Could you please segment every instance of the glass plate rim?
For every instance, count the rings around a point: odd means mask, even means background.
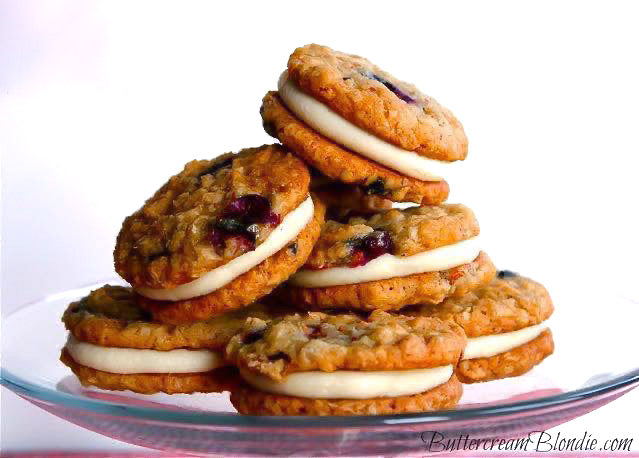
[[[239,426],[248,427],[291,427],[298,428],[339,426],[340,427],[387,426],[402,424],[434,423],[444,421],[459,421],[528,412],[544,408],[563,406],[575,402],[615,392],[639,383],[639,367],[605,382],[555,395],[535,399],[484,407],[409,414],[340,417],[336,416],[291,417],[234,415],[207,412],[171,410],[162,408],[134,406],[108,401],[80,397],[41,386],[15,375],[3,367],[0,371],[0,384],[20,395],[66,407],[86,410],[100,414],[131,417],[162,422],[227,427]],[[3,321],[27,308],[34,307],[44,302],[74,297],[90,288],[100,287],[106,283],[121,282],[115,279],[99,282],[53,294],[31,302],[2,317]],[[619,295],[620,299],[634,301]]]

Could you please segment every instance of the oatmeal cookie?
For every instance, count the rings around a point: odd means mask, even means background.
[[[115,270],[136,288],[143,287],[161,289],[173,288],[198,278],[204,274],[254,249],[264,242],[273,230],[287,214],[299,206],[308,196],[310,175],[306,165],[279,145],[265,145],[260,147],[245,149],[236,154],[225,154],[215,159],[188,162],[182,172],[172,177],[134,214],[126,218],[118,236],[114,254]]]
[[[364,194],[381,197],[398,202],[414,202],[420,204],[439,204],[447,199],[449,192],[449,184],[445,181],[425,181],[406,176],[368,159],[341,146],[316,132],[294,116],[282,103],[276,92],[268,92],[264,98],[260,111],[266,132],[280,141],[312,166],[331,179],[359,187]]]
[[[413,395],[395,397],[367,399],[316,399],[297,397],[266,393],[244,385],[238,385],[231,390],[231,402],[239,413],[247,415],[312,415],[316,416],[339,415],[385,415],[405,413],[411,413],[449,409],[456,406],[462,396],[462,385],[454,375],[447,382],[426,392]]]
[[[434,317],[457,324],[463,328],[468,339],[463,358],[460,362],[456,371],[459,378],[464,384],[517,376],[530,370],[553,352],[554,346],[552,335],[545,322],[552,315],[554,308],[552,301],[546,289],[540,284],[530,279],[510,271],[501,270],[489,284],[473,290],[460,297],[448,298],[438,305],[426,304],[405,309],[401,312],[408,316]]]
[[[461,397],[462,387],[453,372],[466,341],[463,332],[455,323],[421,317],[412,318],[376,311],[365,318],[352,314],[332,315],[317,312],[289,315],[266,322],[259,319],[248,318],[242,332],[231,339],[226,350],[227,358],[235,363],[244,382],[231,389],[231,401],[240,413],[263,415],[365,415],[403,413],[453,408]]]
[[[219,392],[228,391],[238,384],[237,369],[230,367],[225,367],[204,373],[166,374],[115,374],[94,369],[77,363],[66,350],[62,350],[60,359],[78,378],[83,386],[94,386],[102,389],[118,391],[128,390],[143,394],[151,394],[162,392],[169,394],[204,392]]]
[[[535,339],[510,350],[491,357],[461,360],[456,369],[456,374],[460,381],[467,384],[478,382],[482,382],[522,375],[530,370],[554,352],[554,343],[551,331],[547,329]]]
[[[329,107],[345,119],[380,138],[403,149],[434,159],[449,161],[464,159],[467,155],[468,141],[461,124],[450,111],[441,105],[434,99],[424,94],[411,84],[399,80],[361,57],[336,51],[324,46],[312,44],[294,50],[287,63],[289,76],[301,90]]]
[[[164,351],[182,348],[198,349],[205,348],[223,350],[229,339],[240,330],[247,317],[254,317],[266,320],[275,315],[286,313],[282,306],[277,308],[256,304],[234,311],[217,316],[209,320],[192,322],[179,325],[171,325],[153,322],[149,313],[139,306],[131,288],[119,286],[105,285],[78,301],[70,304],[64,313],[62,319],[67,329],[77,340],[100,346],[145,349]]]
[[[317,312],[289,315],[266,322],[257,318],[247,318],[242,332],[231,339],[226,349],[226,357],[239,367],[280,381],[290,373],[318,370],[328,372],[339,370],[377,371],[435,367],[457,363],[465,344],[465,337],[460,327],[451,322],[421,317],[406,317],[375,311],[366,319],[351,314],[333,315]]]
[[[464,296],[446,299],[438,305],[426,304],[414,309],[404,311],[405,314],[436,317],[445,320],[453,320],[462,327],[468,337],[475,337],[516,331],[527,327],[536,325],[548,319],[554,311],[553,303],[547,290],[540,284],[531,279],[513,273],[509,271],[501,271],[489,284],[471,291]]]
[[[421,273],[407,276],[353,284],[311,288],[299,287],[286,284],[276,290],[276,294],[283,302],[303,308],[313,310],[344,308],[362,310],[398,310],[408,305],[421,302],[438,303],[449,297],[458,298],[475,289],[490,282],[496,272],[496,268],[486,253],[481,252],[474,261],[443,271]]]
[[[355,216],[342,223],[330,220],[323,226],[321,234],[304,268],[319,269],[362,265],[362,261],[387,253],[401,257],[405,257],[462,241],[479,235],[479,225],[473,213],[468,207],[458,204],[443,204],[435,206],[412,207],[404,209],[393,209],[377,212],[371,215]],[[366,253],[370,240],[376,249],[374,253]]]
[[[221,288],[208,294],[189,299],[172,302],[168,301],[157,301],[138,296],[138,301],[143,308],[149,310],[155,320],[166,323],[175,324],[186,323],[197,320],[206,320],[218,315],[250,304],[269,293],[277,286],[286,280],[304,264],[319,236],[321,227],[324,221],[325,207],[318,199],[314,198],[314,214],[313,218],[300,234],[285,247],[256,266],[233,280]]]

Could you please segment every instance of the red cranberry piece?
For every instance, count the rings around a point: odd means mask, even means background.
[[[221,248],[224,244],[225,238],[225,233],[221,230],[217,229],[213,229],[210,236],[212,245],[219,248],[220,246]]]
[[[375,231],[364,237],[362,244],[362,248],[370,259],[373,259],[391,251],[392,247],[392,240],[389,233],[385,231]]]
[[[393,246],[391,237],[389,233],[385,231],[375,231],[360,239],[353,242],[353,252],[350,264],[350,267],[355,267],[363,265],[380,256],[391,251]]]
[[[241,251],[245,252],[247,251],[251,251],[255,249],[255,239],[249,236],[245,235],[236,235],[232,236],[236,242],[239,246]]]
[[[275,226],[279,225],[280,221],[280,219],[279,215],[271,211],[270,211],[266,217],[264,223],[271,226]]]
[[[277,216],[271,210],[270,201],[265,197],[255,194],[249,194],[235,199],[229,203],[223,211],[223,216],[228,217],[241,219],[245,223],[249,224],[256,223],[267,223],[273,220],[273,215]]]
[[[364,251],[357,249],[353,252],[349,266],[350,267],[357,267],[365,265],[366,263],[370,261],[370,260],[366,255]]]

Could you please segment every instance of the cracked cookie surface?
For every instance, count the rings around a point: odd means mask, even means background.
[[[456,324],[435,319],[420,317],[406,317],[375,311],[365,319],[352,314],[332,315],[316,312],[288,315],[268,322],[258,319],[248,319],[242,332],[232,338],[226,349],[227,358],[241,368],[279,380],[290,373],[317,370],[326,371],[347,370],[378,371],[436,367],[457,363],[466,342],[463,332]]]
[[[119,286],[106,285],[93,291],[81,300],[71,303],[64,313],[62,319],[67,329],[77,340],[100,346],[157,350],[164,351],[182,348],[193,349],[210,349],[223,350],[228,341],[241,329],[246,318],[255,317],[266,320],[278,313],[278,309],[260,304],[256,304],[203,321],[190,322],[182,325],[171,325],[153,322],[149,313],[139,306],[131,288]]]
[[[553,303],[548,292],[543,285],[523,276],[507,271],[501,271],[489,284],[473,290],[461,297],[449,298],[437,305],[427,304],[402,312],[407,314],[437,317],[444,320],[452,320],[462,327],[469,338],[515,331],[539,324],[549,318],[554,310]]]
[[[301,90],[329,107],[347,120],[380,138],[401,148],[431,158],[446,161],[462,160],[467,156],[468,141],[461,124],[453,114],[434,99],[424,94],[413,85],[400,80],[376,66],[363,57],[339,52],[325,46],[311,44],[295,49],[288,61],[288,75]]]
[[[310,176],[307,165],[279,145],[265,145],[257,148],[247,148],[236,154],[228,153],[215,159],[189,162],[180,173],[170,178],[138,211],[126,218],[118,235],[114,256],[116,272],[134,286],[167,289],[186,283],[258,247],[286,215],[300,205],[308,195]]]

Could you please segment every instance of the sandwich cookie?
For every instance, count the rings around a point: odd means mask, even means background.
[[[361,57],[342,53],[323,46],[311,44],[295,50],[288,60],[288,68],[280,78],[277,92],[270,92],[265,96],[261,110],[265,130],[330,178],[360,186],[368,193],[381,195],[395,201],[410,201],[422,204],[439,204],[448,197],[449,187],[443,178],[452,161],[463,160],[467,154],[467,138],[459,121],[445,108],[410,84],[398,80]]]
[[[172,393],[217,392],[227,390],[236,382],[236,372],[224,358],[224,346],[241,328],[247,317],[257,317],[266,320],[272,316],[266,306],[257,304],[218,316],[210,320],[175,326],[152,322],[148,313],[137,305],[131,288],[105,285],[82,299],[69,305],[62,318],[70,335],[61,355],[61,361],[73,370],[84,386],[90,385],[109,390],[127,390],[147,394],[158,392]]]
[[[151,312],[155,320],[173,324],[207,319],[217,314],[251,304],[285,280],[304,263],[317,239],[324,216],[324,205],[309,195],[310,174],[306,165],[279,145],[266,145],[261,147],[245,149],[236,154],[226,154],[213,160],[191,161],[179,174],[174,176],[139,210],[125,220],[118,236],[114,254],[116,271],[133,286],[140,298],[140,304]]]
[[[546,289],[540,284],[532,280],[509,271],[500,271],[495,279],[489,284],[469,293],[461,298],[448,299],[437,305],[423,305],[416,311],[407,311],[406,313],[438,318],[456,323],[464,329],[468,339],[464,354],[456,370],[457,377],[464,383],[474,383],[522,375],[530,370],[554,351],[554,342],[547,321],[554,311],[553,303]]]
[[[431,318],[394,316],[377,310],[364,320],[352,314],[332,316],[319,312],[283,316],[268,323],[259,319],[247,319],[243,331],[231,339],[226,349],[227,358],[239,368],[244,384],[231,389],[231,401],[239,413],[253,415],[375,415],[417,412],[453,408],[458,402],[462,393],[461,385],[454,375],[454,369],[465,344],[465,337],[460,327],[454,323]]]
[[[407,305],[426,302],[439,303],[447,297],[461,297],[469,291],[491,281],[496,270],[489,258],[481,249],[478,224],[471,210],[460,204],[443,204],[436,206],[428,206],[382,211],[371,216],[353,217],[344,222],[329,220],[324,226],[320,237],[304,267],[276,292],[282,301],[309,309],[334,308],[397,310]]]

